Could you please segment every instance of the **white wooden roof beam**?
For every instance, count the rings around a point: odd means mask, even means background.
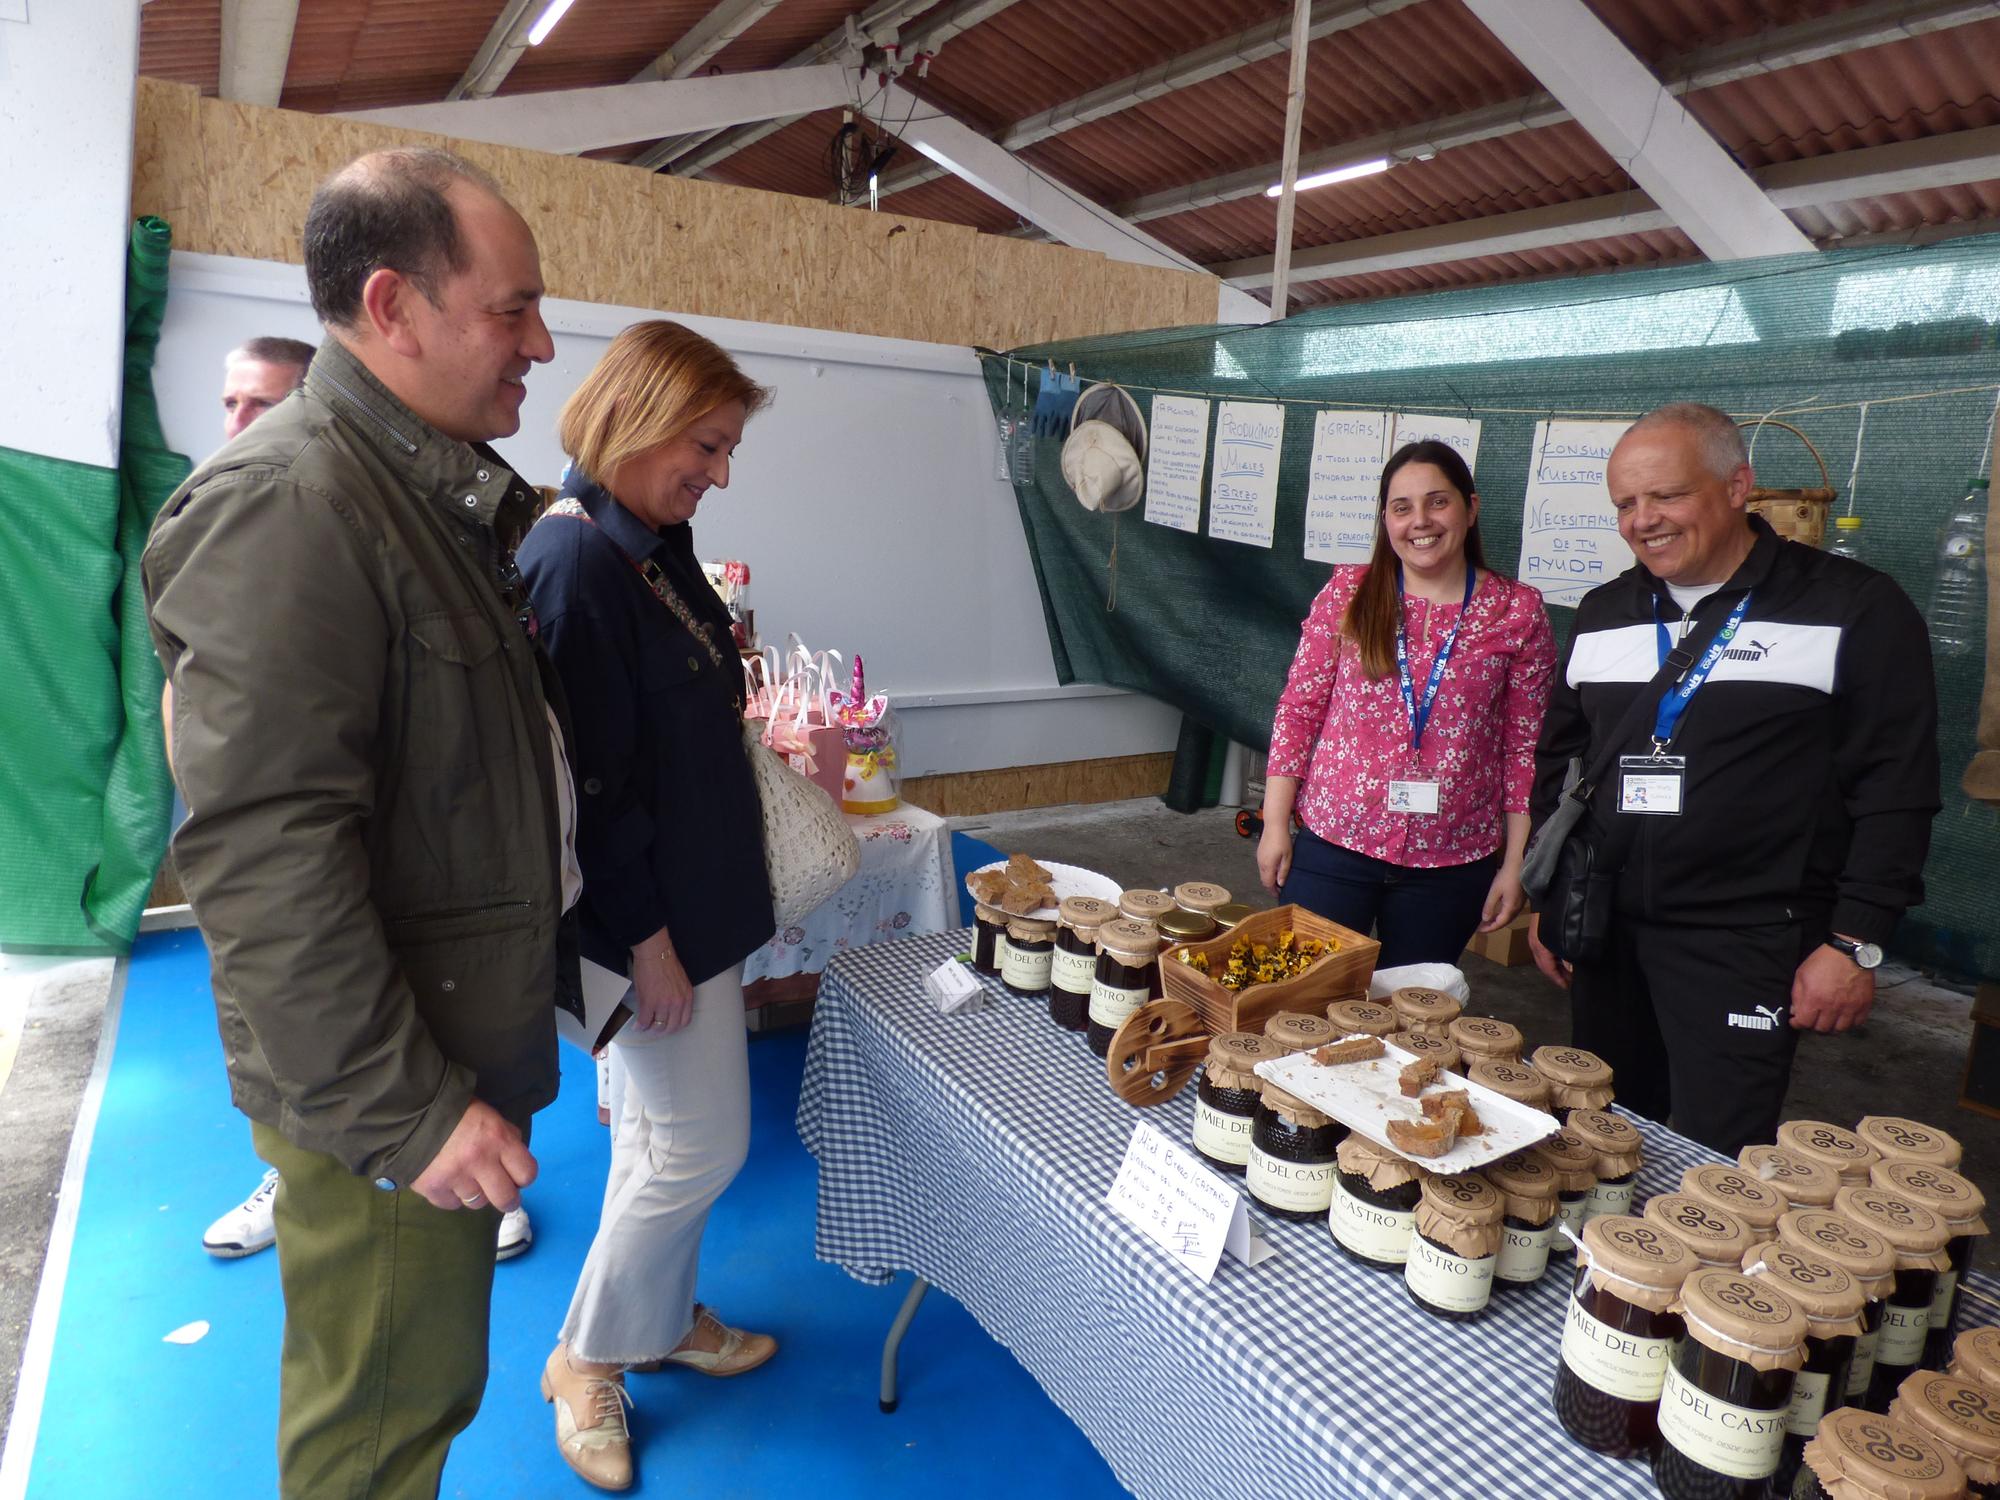
[[[1629,192],[1295,251],[1291,273],[1295,283],[1452,262],[1677,227],[1674,218],[1642,192]],[[1751,174],[1761,193],[1779,211],[2000,179],[2000,125],[1773,165]],[[1234,285],[1250,289],[1270,284],[1274,257],[1264,256],[1207,267]]]
[[[222,0],[218,91],[220,98],[275,108],[282,93],[300,0]]]
[[[496,93],[528,47],[528,34],[548,0],[507,0],[468,67],[446,96],[449,101],[486,98]]]
[[[639,83],[690,77],[780,4],[783,0],[724,0],[712,9],[673,45],[633,76],[630,82]]]
[[[1810,241],[1763,194],[1739,164],[1581,0],[1465,0],[1469,9],[1522,62],[1710,259],[1719,261],[1802,251],[1813,248]]]
[[[660,135],[793,116],[843,104],[853,97],[852,73],[830,62],[814,67],[675,79],[351,112],[339,117],[430,132],[457,138],[559,153],[574,153]]]

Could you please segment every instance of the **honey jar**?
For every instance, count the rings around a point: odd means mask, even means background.
[[[1556,1173],[1546,1160],[1529,1152],[1520,1152],[1487,1166],[1482,1174],[1501,1196],[1503,1205],[1502,1235],[1492,1283],[1496,1291],[1531,1285],[1540,1280],[1545,1272],[1558,1217],[1558,1185]]]
[[[1629,1120],[1598,1109],[1573,1108],[1565,1128],[1595,1153],[1597,1181],[1586,1209],[1587,1217],[1628,1214],[1632,1204],[1634,1183],[1643,1155],[1641,1136]]]
[[[1097,933],[1098,952],[1087,1016],[1087,1041],[1094,1055],[1107,1057],[1111,1040],[1120,1025],[1158,993],[1159,933],[1150,922],[1122,918],[1102,924]]]
[[[1219,935],[1221,929],[1210,914],[1191,912],[1175,907],[1162,915],[1156,922],[1163,940],[1169,948],[1205,942]]]
[[[1007,946],[1002,960],[1001,979],[1004,986],[1013,994],[1026,998],[1046,1000],[1049,993],[1053,964],[1056,923],[1023,917],[1013,917],[1007,926]]]
[[[1502,1235],[1504,1205],[1499,1191],[1475,1173],[1424,1176],[1404,1272],[1406,1289],[1419,1308],[1451,1321],[1468,1321],[1488,1307]]]
[[[1449,1024],[1463,1013],[1461,1004],[1443,991],[1415,986],[1396,989],[1389,998],[1390,1005],[1400,1019],[1403,1031],[1418,1032],[1440,1037],[1447,1037]]]
[[[1246,1185],[1252,1197],[1272,1213],[1298,1222],[1325,1217],[1331,1206],[1336,1150],[1345,1130],[1327,1116],[1268,1080],[1261,1080],[1261,1099],[1253,1119],[1252,1142],[1246,1168]]]
[[[1335,1179],[1328,1224],[1336,1243],[1351,1257],[1368,1267],[1400,1271],[1407,1261],[1423,1173],[1409,1160],[1359,1135],[1350,1133],[1337,1147]]]
[[[1566,1128],[1529,1149],[1552,1169],[1558,1187],[1558,1211],[1556,1233],[1551,1242],[1551,1252],[1555,1254],[1573,1253],[1576,1240],[1582,1236],[1588,1214],[1589,1201],[1597,1183],[1596,1165],[1597,1153]]]
[[[1797,1375],[1786,1417],[1786,1435],[1770,1487],[1772,1495],[1788,1495],[1800,1468],[1803,1450],[1828,1410],[1842,1406],[1861,1327],[1865,1294],[1857,1280],[1829,1262],[1774,1241],[1746,1250],[1743,1270],[1753,1282],[1768,1282],[1798,1305],[1808,1318],[1805,1361]]]
[[[1272,1015],[1265,1024],[1264,1034],[1285,1054],[1314,1050],[1338,1038],[1333,1024],[1324,1017],[1305,1013],[1281,1011]]]
[[[1121,916],[1128,919],[1148,922],[1156,926],[1161,918],[1176,909],[1177,905],[1173,897],[1164,891],[1146,888],[1135,888],[1121,893],[1118,903]]]
[[[1252,909],[1248,904],[1232,901],[1216,908],[1212,914],[1220,932],[1225,933],[1232,931],[1252,914]]]
[[[976,971],[989,977],[999,978],[1006,943],[1006,930],[1009,918],[1005,911],[982,904],[975,904],[975,920],[974,967]]]
[[[1781,1457],[1796,1374],[1805,1362],[1806,1316],[1790,1298],[1767,1282],[1753,1282],[1734,1269],[1706,1269],[1694,1271],[1683,1285],[1678,1304],[1688,1335],[1674,1348],[1661,1394],[1659,1412],[1660,1439],[1653,1448],[1652,1472],[1665,1500],[1763,1500]]]
[[[1212,1165],[1232,1174],[1243,1173],[1248,1162],[1256,1110],[1261,1098],[1261,1081],[1254,1072],[1257,1063],[1283,1056],[1283,1050],[1263,1036],[1244,1032],[1229,1032],[1214,1037],[1198,1083],[1193,1138],[1195,1150]]]
[[[1866,1116],[1856,1124],[1855,1133],[1864,1143],[1875,1148],[1885,1161],[1903,1161],[1956,1170],[1962,1158],[1962,1146],[1952,1135],[1919,1122],[1894,1116]]]
[[[1787,1122],[1779,1127],[1775,1144],[1786,1151],[1817,1161],[1833,1169],[1845,1185],[1859,1186],[1868,1184],[1870,1167],[1880,1158],[1879,1150],[1852,1132],[1821,1121],[1800,1120]]]
[[[1658,1440],[1660,1399],[1673,1345],[1685,1337],[1685,1326],[1675,1306],[1683,1284],[1696,1263],[1680,1240],[1633,1217],[1618,1215],[1594,1218],[1584,1226],[1552,1397],[1560,1425],[1572,1438],[1592,1450],[1619,1459],[1649,1453]]]
[[[1883,1412],[1903,1380],[1922,1364],[1931,1308],[1936,1298],[1940,1275],[1951,1267],[1944,1248],[1950,1236],[1946,1223],[1929,1209],[1897,1194],[1876,1188],[1846,1186],[1836,1194],[1836,1209],[1841,1215],[1879,1235],[1897,1251],[1894,1287],[1887,1299],[1868,1392],[1861,1404]]]
[[[1710,1163],[1686,1169],[1681,1178],[1681,1193],[1713,1208],[1727,1212],[1757,1232],[1760,1239],[1774,1235],[1778,1220],[1790,1205],[1778,1191],[1756,1180],[1738,1166],[1725,1163]]]
[[[1232,903],[1232,895],[1225,887],[1209,882],[1188,882],[1177,885],[1173,892],[1174,901],[1181,910],[1205,918],[1214,932],[1220,925],[1216,912]]]
[[[1079,1033],[1086,1029],[1090,995],[1097,962],[1097,934],[1102,925],[1115,917],[1115,909],[1110,902],[1086,896],[1066,897],[1059,905],[1049,993],[1050,1021],[1066,1030]]]
[[[1517,1027],[1492,1017],[1473,1017],[1461,1016],[1448,1023],[1446,1034],[1459,1048],[1463,1060],[1468,1067],[1482,1059],[1518,1061],[1523,1043],[1523,1036]]]
[[[1398,1047],[1419,1059],[1435,1061],[1443,1072],[1458,1072],[1462,1066],[1461,1055],[1457,1045],[1446,1037],[1426,1032],[1400,1030],[1382,1038],[1389,1045]]]
[[[1740,1269],[1743,1252],[1760,1237],[1732,1213],[1714,1208],[1684,1193],[1655,1196],[1644,1205],[1643,1221],[1658,1225],[1684,1242],[1701,1268]]]
[[[1845,1389],[1834,1403],[1860,1404],[1870,1385],[1888,1296],[1894,1291],[1896,1251],[1882,1236],[1834,1212],[1815,1210],[1791,1210],[1779,1220],[1777,1243],[1836,1266],[1854,1279],[1864,1295],[1860,1329]]]
[[[1955,1338],[1947,1372],[1994,1390],[2000,1390],[2000,1327],[1987,1326],[1964,1331]]]
[[[1472,1059],[1467,1063],[1465,1075],[1469,1080],[1530,1108],[1547,1111],[1550,1100],[1550,1088],[1545,1078],[1535,1069],[1518,1061],[1482,1057]]]
[[[1888,1408],[1888,1417],[1913,1427],[1952,1456],[1963,1469],[1972,1497],[2000,1497],[2000,1394],[1955,1375],[1920,1370],[1905,1378]]]
[[[1823,1163],[1794,1154],[1774,1145],[1745,1147],[1739,1154],[1738,1163],[1747,1173],[1783,1196],[1791,1208],[1830,1208],[1836,1191],[1843,1184],[1837,1172]]]
[[[1966,1477],[1955,1459],[1909,1425],[1855,1408],[1845,1408],[1827,1416],[1803,1452],[1803,1464],[1790,1495],[1791,1500],[1877,1500],[1961,1500],[1966,1494]]]
[[[1614,1099],[1612,1069],[1593,1053],[1577,1047],[1545,1045],[1536,1049],[1529,1061],[1549,1081],[1551,1088],[1551,1110],[1559,1122],[1567,1124],[1571,1111],[1579,1109],[1603,1111]]]
[[[1923,1363],[1932,1369],[1943,1365],[1950,1352],[1961,1278],[1969,1268],[1976,1240],[1987,1232],[1984,1195],[1968,1178],[1946,1167],[1926,1162],[1878,1161],[1871,1169],[1872,1184],[1930,1209],[1943,1220],[1950,1234],[1945,1250],[1951,1264],[1940,1275],[1931,1313]]]
[[[1341,1000],[1326,1006],[1326,1014],[1338,1035],[1343,1037],[1361,1034],[1385,1038],[1396,1032],[1400,1023],[1392,1010],[1375,1002],[1362,1000]]]

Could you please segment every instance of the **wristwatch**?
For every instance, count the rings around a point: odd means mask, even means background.
[[[1828,945],[1848,955],[1861,969],[1872,971],[1881,965],[1884,956],[1881,947],[1871,942],[1858,942],[1835,934],[1828,937]]]

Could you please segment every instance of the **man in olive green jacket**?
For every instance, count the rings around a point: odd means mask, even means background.
[[[174,839],[175,862],[211,951],[216,1006],[234,1098],[280,1182],[275,1216],[287,1314],[279,1440],[280,1491],[288,1497],[434,1496],[451,1437],[470,1421],[482,1396],[497,1220],[536,1173],[525,1131],[558,1087],[553,1005],[576,994],[576,956],[566,911],[576,894],[569,778],[558,705],[511,548],[533,515],[532,491],[483,443],[518,430],[526,372],[554,352],[538,308],[542,286],[533,234],[484,175],[443,151],[391,151],[360,158],[319,187],[306,222],[307,282],[328,335],[300,391],[195,472],[161,510],[142,565],[154,636],[172,686],[174,767],[190,813]]]

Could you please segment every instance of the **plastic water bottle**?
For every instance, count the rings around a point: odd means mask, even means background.
[[[1982,648],[1981,620],[1986,590],[1984,540],[1989,495],[1987,478],[1974,478],[1967,495],[1938,531],[1936,566],[1928,616],[1934,656],[1964,656]]]
[[[1827,544],[1825,550],[1829,555],[1839,556],[1858,561],[1864,561],[1861,539],[1862,518],[1850,515],[1836,517],[1834,521],[1835,535]]]

